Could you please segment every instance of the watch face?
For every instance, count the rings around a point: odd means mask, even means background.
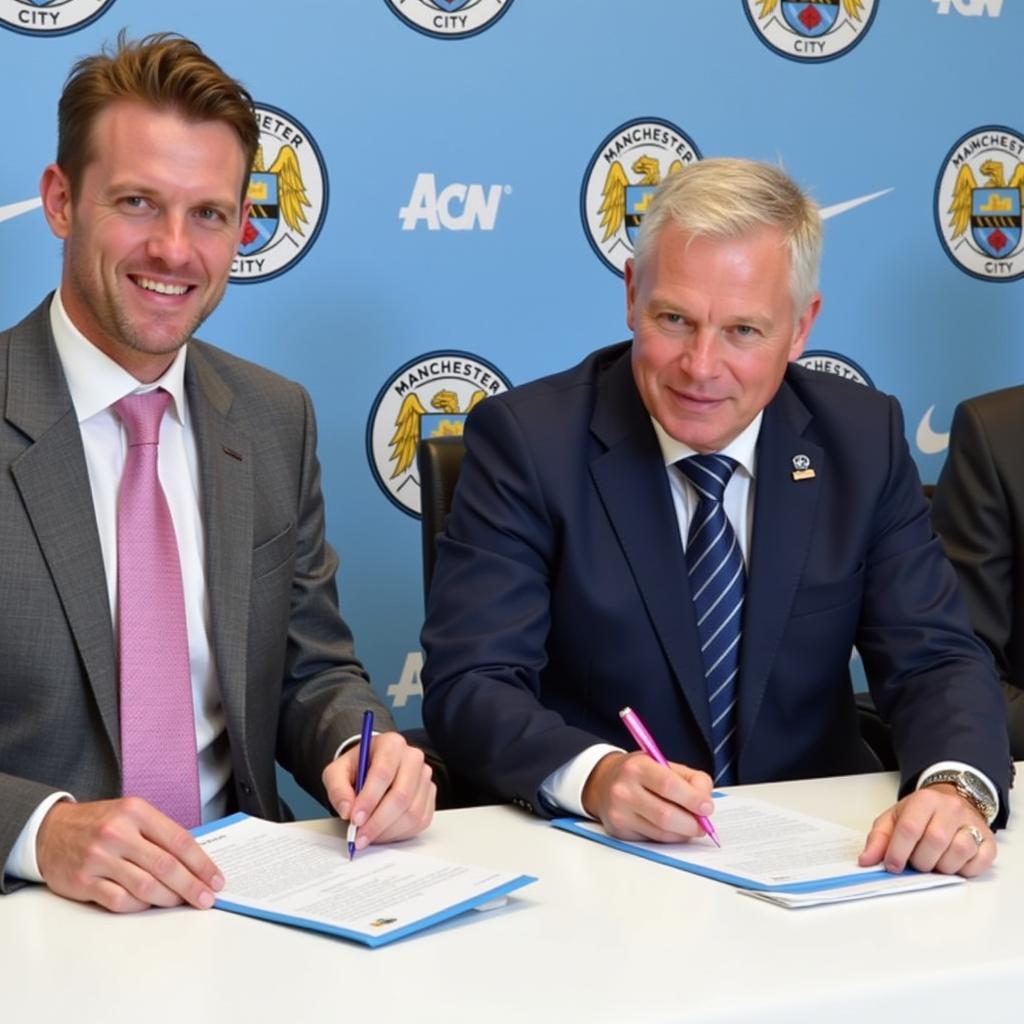
[[[962,798],[971,804],[988,823],[994,819],[997,807],[994,796],[986,782],[973,771],[946,769],[934,773],[928,776],[923,786],[945,783],[953,785]]]
[[[995,809],[987,786],[980,777],[970,771],[963,771],[960,775],[959,783],[984,809],[982,813],[987,817],[991,816]]]

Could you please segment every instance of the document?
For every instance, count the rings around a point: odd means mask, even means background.
[[[534,877],[444,861],[391,846],[367,847],[349,861],[343,837],[265,821],[240,813],[191,830],[198,842],[217,864],[227,882],[216,896],[215,908],[339,936],[377,948],[469,910],[500,902],[511,892],[534,881]]]
[[[723,794],[717,798],[713,822],[723,847],[718,848],[706,837],[682,844],[624,841],[609,836],[597,822],[556,818],[554,826],[630,853],[732,885],[749,894],[791,908],[859,899],[963,883],[962,877],[908,871],[895,875],[875,867],[861,867],[856,863],[866,838],[860,832],[750,797]]]

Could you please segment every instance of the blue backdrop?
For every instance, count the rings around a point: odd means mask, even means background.
[[[961,398],[1024,378],[1020,341],[1024,116],[1012,75],[1024,40],[1024,10],[1012,0],[630,0],[310,0],[293,4],[192,0],[0,0],[0,74],[5,100],[5,158],[0,165],[0,324],[18,321],[58,280],[60,251],[34,203],[40,171],[55,153],[55,106],[69,65],[127,27],[133,36],[170,29],[191,37],[250,88],[259,106],[264,141],[252,187],[259,206],[223,304],[201,331],[204,337],[304,383],[317,404],[330,540],[340,551],[342,606],[373,679],[402,726],[419,722],[419,631],[422,615],[417,480],[408,453],[421,432],[458,432],[467,407],[499,390],[572,364],[591,349],[626,337],[621,269],[648,187],[680,163],[718,154],[780,161],[827,210],[823,311],[809,345],[823,370],[855,375],[901,398],[909,440],[925,481],[937,478],[954,406]]]

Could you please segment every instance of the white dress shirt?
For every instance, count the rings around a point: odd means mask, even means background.
[[[763,410],[736,438],[719,453],[736,460],[737,466],[726,486],[723,498],[724,510],[737,538],[745,566],[749,566],[754,512],[757,445],[763,415]],[[550,774],[541,785],[540,796],[552,806],[568,814],[587,817],[582,802],[583,789],[590,774],[604,755],[624,749],[608,744],[594,744]],[[691,519],[697,508],[698,496],[692,485],[676,464],[682,459],[699,453],[669,435],[653,417],[651,421],[658,440],[669,481],[682,547],[685,552]],[[998,792],[987,776],[970,766],[950,761],[933,765],[920,774],[919,782],[935,771],[948,768],[969,769],[985,781],[998,811],[999,801]]]
[[[203,821],[223,816],[228,804],[231,769],[219,684],[211,652],[209,608],[205,574],[205,539],[201,514],[197,445],[190,420],[184,385],[187,345],[180,349],[170,367],[156,383],[143,385],[86,339],[69,320],[57,290],[50,311],[51,327],[81,432],[106,577],[115,646],[117,642],[117,497],[127,446],[125,429],[111,407],[124,396],[163,387],[172,397],[161,425],[157,471],[174,521],[182,572],[190,660]],[[34,851],[39,825],[54,802],[75,794],[53,794],[36,809],[10,852],[4,873],[28,880],[41,881]]]

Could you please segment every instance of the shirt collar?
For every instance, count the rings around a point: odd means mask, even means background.
[[[752,479],[755,477],[756,461],[756,447],[763,418],[762,409],[742,432],[718,453],[732,458],[743,467]],[[655,418],[650,418],[659,443],[666,468],[687,457],[697,454],[696,450],[669,435]]]
[[[179,349],[171,365],[159,379],[151,384],[143,384],[89,341],[72,323],[63,305],[60,288],[55,293],[50,309],[50,322],[59,358],[61,362],[79,423],[87,420],[130,393],[150,391],[160,386],[171,394],[171,406],[178,422],[186,423],[184,380],[187,344]]]

